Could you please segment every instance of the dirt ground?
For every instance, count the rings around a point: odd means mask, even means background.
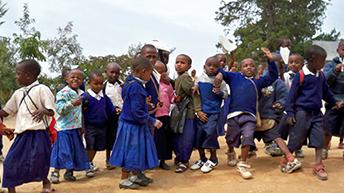
[[[254,178],[250,180],[243,180],[235,168],[226,165],[226,158],[225,154],[226,148],[225,140],[222,136],[220,139],[221,148],[218,152],[219,164],[211,173],[204,174],[200,171],[193,171],[189,170],[181,174],[174,173],[175,166],[171,171],[165,171],[158,169],[147,172],[147,175],[153,178],[155,182],[151,185],[135,191],[137,192],[168,193],[293,193],[297,192],[308,193],[335,193],[343,192],[344,186],[342,175],[344,171],[344,162],[342,158],[342,150],[337,149],[338,141],[336,137],[332,142],[332,148],[329,154],[329,159],[324,162],[329,175],[329,181],[321,181],[312,175],[312,165],[314,158],[314,149],[303,148],[306,156],[302,161],[303,165],[301,170],[291,174],[287,174],[281,173],[278,166],[280,158],[273,158],[266,155],[263,150],[263,143],[258,143],[258,156],[249,160],[252,165],[254,172]],[[120,169],[117,168],[110,171],[105,169],[105,152],[101,152],[96,155],[95,164],[100,168],[95,177],[90,179],[86,178],[84,172],[76,172],[77,182],[65,182],[61,177],[61,183],[53,186],[56,190],[55,193],[95,193],[134,192],[134,190],[119,190],[118,185],[120,178]],[[30,183],[17,187],[17,193],[37,193],[41,191],[41,183]],[[4,154],[6,155],[8,149],[11,143],[4,136]],[[197,161],[198,155],[195,150],[192,155],[191,162]],[[14,125],[13,119],[4,121],[9,127]],[[167,163],[173,165],[172,160]]]

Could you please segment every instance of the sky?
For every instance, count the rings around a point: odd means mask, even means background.
[[[14,33],[18,32],[19,28],[13,23],[22,16],[24,2],[28,4],[30,13],[30,17],[37,21],[34,25],[37,30],[41,32],[43,38],[52,38],[57,36],[57,27],[63,27],[70,21],[74,23],[73,33],[78,34],[78,40],[83,50],[84,56],[102,56],[110,54],[120,55],[127,53],[129,46],[156,40],[162,41],[170,47],[176,49],[170,56],[170,60],[169,64],[172,74],[176,55],[183,53],[191,56],[193,60],[193,67],[199,72],[204,64],[205,59],[210,56],[222,51],[215,47],[220,35],[225,35],[224,30],[225,28],[215,21],[215,13],[221,5],[219,0],[175,0],[171,1],[145,0],[52,0],[2,0],[6,5],[8,12],[3,18],[5,22],[0,28],[0,36],[10,36]],[[338,0],[332,0],[326,11],[326,16],[322,30],[328,32],[335,27],[344,37],[344,24],[341,20],[341,12],[344,6],[344,1]],[[44,71],[49,74],[45,63],[43,67]]]

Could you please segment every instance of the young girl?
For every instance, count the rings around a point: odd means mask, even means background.
[[[64,176],[65,181],[75,181],[76,179],[73,175],[73,171],[77,171],[86,170],[90,167],[85,149],[82,140],[80,132],[82,125],[82,114],[81,109],[82,99],[80,96],[82,92],[79,88],[83,80],[83,74],[81,70],[77,69],[74,69],[69,72],[67,79],[68,85],[58,92],[56,98],[56,128],[58,132],[58,136],[56,141],[53,145],[50,166],[56,169],[51,174],[51,179],[52,183],[59,183],[59,169],[66,169]]]
[[[16,125],[14,133],[17,135],[3,163],[3,187],[8,188],[9,193],[15,193],[15,187],[24,183],[36,181],[43,181],[43,188],[42,192],[47,193],[52,191],[50,182],[47,178],[49,169],[51,146],[47,130],[48,116],[53,116],[55,107],[54,102],[54,96],[48,87],[38,83],[37,78],[41,71],[41,68],[37,61],[33,60],[25,60],[16,65],[16,77],[18,84],[23,88],[17,89],[2,110],[0,110],[0,119],[9,115],[16,115]]]
[[[151,125],[159,129],[162,125],[161,122],[149,116],[147,102],[147,93],[144,88],[144,84],[150,79],[153,67],[147,58],[139,57],[134,59],[132,67],[132,75],[128,76],[123,88],[122,95],[124,102],[122,111],[120,118],[117,132],[117,136],[109,162],[111,164],[117,167],[122,167],[122,173],[121,180],[119,184],[119,188],[131,189],[135,189],[139,188],[139,185],[144,186],[148,185],[145,180],[138,175],[140,173],[148,169],[154,168],[158,165],[158,161],[155,144],[150,129]],[[129,177],[131,171],[133,175]]]

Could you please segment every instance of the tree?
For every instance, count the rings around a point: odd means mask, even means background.
[[[0,78],[1,76],[0,83],[1,87],[0,98],[0,103],[3,104],[7,101],[9,97],[15,89],[16,88],[15,73],[15,68],[13,62],[13,55],[8,47],[10,41],[6,38],[0,38]]]
[[[2,0],[0,0],[0,18],[1,18],[6,14],[7,10],[6,7],[5,9],[6,4],[2,3]],[[1,26],[4,22],[5,21],[1,21],[0,19],[0,24]]]
[[[44,53],[47,47],[47,42],[43,40],[41,40],[41,35],[39,31],[38,31],[33,27],[30,26],[34,23],[35,23],[35,20],[30,18],[29,10],[27,4],[24,4],[23,9],[23,17],[21,18],[17,21],[15,21],[15,23],[20,29],[22,33],[23,34],[19,34],[13,33],[14,39],[13,43],[14,43],[16,48],[15,52],[19,52],[19,57],[21,60],[24,59],[36,59],[41,61],[45,61],[46,59],[44,55]]]
[[[59,27],[58,30],[58,36],[53,39],[48,41],[49,44],[47,54],[48,52],[49,61],[51,65],[50,70],[55,72],[59,72],[65,67],[69,68],[73,65],[77,65],[86,58],[82,55],[82,48],[78,42],[77,39],[77,35],[73,33],[73,24],[72,22],[68,22],[68,24],[63,28]]]
[[[251,57],[257,57],[258,55],[257,49],[263,46],[266,46],[273,50],[277,50],[277,40],[281,37],[287,37],[291,39],[293,43],[292,51],[294,52],[303,53],[304,48],[309,45],[313,37],[321,28],[326,8],[329,3],[323,0],[304,0],[300,1],[292,0],[282,0],[278,1],[272,0],[236,0],[238,1],[221,2],[221,6],[216,13],[216,20],[226,27],[227,32],[235,26],[234,35],[240,44],[237,53],[238,58]]]

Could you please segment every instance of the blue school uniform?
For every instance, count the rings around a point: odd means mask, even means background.
[[[197,120],[196,136],[195,145],[196,148],[215,149],[219,149],[219,144],[217,139],[219,135],[218,134],[218,130],[220,123],[221,104],[224,98],[228,97],[228,92],[224,81],[221,85],[221,89],[220,93],[215,94],[213,91],[214,77],[211,77],[204,73],[199,77],[197,84],[199,89],[200,95],[200,104],[195,104],[195,112],[201,111],[207,114],[208,119],[205,123],[198,119]]]
[[[102,151],[106,149],[106,139],[107,129],[109,118],[115,114],[115,109],[109,97],[103,94],[102,90],[97,94],[90,89],[88,91],[82,94],[83,102],[83,112],[85,127],[85,131],[86,149],[89,150]]]
[[[133,76],[129,76],[127,79],[122,91],[122,97],[124,101],[123,107],[119,122],[116,141],[113,147],[111,156],[108,163],[117,167],[121,167],[128,171],[134,171],[138,172],[154,168],[158,166],[158,159],[153,137],[149,127],[154,125],[155,121],[148,113],[148,106],[146,102],[146,99],[148,95],[144,88],[141,80]]]
[[[218,70],[223,74],[223,79],[229,86],[231,90],[230,100],[230,104],[226,107],[229,113],[227,118],[228,120],[228,127],[226,137],[227,142],[231,144],[235,147],[239,147],[241,141],[241,145],[246,145],[255,146],[253,136],[255,128],[256,121],[256,117],[257,95],[259,95],[261,89],[268,86],[274,82],[278,77],[278,71],[275,62],[268,62],[269,67],[269,71],[268,75],[263,76],[259,79],[249,78],[238,72],[226,72],[222,69]],[[243,136],[241,140],[240,139],[241,136]],[[247,117],[249,116],[253,118]]]
[[[58,134],[56,142],[53,144],[51,156],[51,167],[58,169],[65,169],[79,171],[89,169],[90,166],[88,161],[88,157],[84,147],[79,129],[82,128],[82,114],[81,105],[77,106],[73,106],[70,101],[77,99],[82,91],[81,90],[75,91],[68,86],[67,86],[57,93],[56,98],[56,127]]]
[[[304,79],[303,83],[300,83],[300,75],[298,72],[292,82],[292,84],[287,101],[286,110],[288,117],[295,117],[296,121],[295,125],[290,128],[289,134],[288,149],[292,152],[300,148],[307,137],[309,138],[309,147],[319,148],[323,148],[324,139],[323,120],[323,115],[321,111],[322,103],[322,98],[328,103],[330,107],[334,106],[336,101],[332,93],[329,88],[323,73],[319,71],[315,74],[310,71],[306,64],[302,69],[304,73]]]

